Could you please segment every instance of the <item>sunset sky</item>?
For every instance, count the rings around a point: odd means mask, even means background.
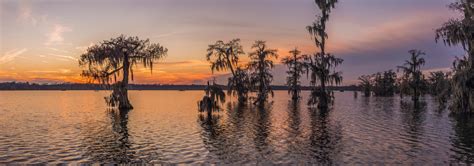
[[[81,69],[78,65],[78,58],[87,47],[104,40],[124,34],[150,40],[163,45],[169,49],[168,56],[157,64],[152,74],[146,69],[136,70],[134,83],[189,84],[201,84],[213,77],[205,58],[207,46],[218,40],[228,41],[234,38],[240,38],[246,52],[251,52],[250,47],[255,40],[265,40],[269,46],[279,50],[280,58],[288,55],[290,49],[297,47],[305,53],[311,53],[316,50],[305,28],[314,20],[317,10],[313,0],[126,0],[0,0],[0,82],[11,81],[25,81],[45,83],[64,82],[84,82],[80,75]],[[454,0],[340,0],[329,21],[329,38],[328,51],[345,60],[339,69],[343,72],[345,85],[353,84],[358,76],[395,68],[409,57],[408,50],[416,48],[427,52],[425,70],[445,70],[450,67],[455,57],[463,54],[460,48],[448,48],[441,43],[435,43],[434,29],[457,14],[445,7]],[[286,67],[280,64],[274,70],[275,84],[280,85],[284,84]],[[222,80],[224,73],[218,73],[214,75]],[[248,59],[242,58],[243,64]]]

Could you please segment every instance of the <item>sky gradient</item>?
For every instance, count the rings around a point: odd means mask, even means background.
[[[225,80],[225,73],[211,73],[208,63],[205,59],[207,46],[218,40],[228,41],[234,38],[241,38],[245,53],[251,52],[250,47],[255,40],[265,40],[269,46],[279,50],[280,58],[289,55],[288,51],[296,46],[305,53],[311,53],[316,50],[305,27],[313,22],[317,10],[313,0],[133,0],[36,0],[32,1],[1,0],[0,7],[0,81],[25,81],[45,83],[64,82],[84,82],[86,79],[80,77],[81,69],[78,65],[78,57],[92,44],[124,34],[150,40],[161,44],[169,49],[168,56],[156,64],[151,75],[148,68],[136,70],[134,83],[159,84],[201,84],[215,76],[220,80]],[[331,14],[328,28],[329,36],[328,51],[345,60],[340,69],[343,73],[345,85],[354,84],[358,76],[395,68],[409,57],[408,50],[416,48],[426,52],[424,70],[444,70],[449,69],[455,57],[463,54],[462,49],[445,47],[442,43],[436,43],[434,30],[450,18],[457,15],[445,7],[453,0],[341,0]],[[278,63],[274,71],[274,84],[283,85],[286,77],[286,67]],[[248,59],[246,56],[241,59],[244,64]]]

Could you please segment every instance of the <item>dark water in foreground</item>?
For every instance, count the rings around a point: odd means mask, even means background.
[[[226,105],[226,111],[218,113],[210,118],[197,112],[197,102],[204,93],[200,91],[132,91],[130,97],[136,109],[128,113],[108,110],[103,99],[109,92],[79,91],[17,91],[11,92],[1,91],[0,96],[0,164],[17,163],[31,164],[36,163],[94,163],[98,162],[117,163],[172,163],[207,164],[212,163],[253,164],[358,164],[362,163],[383,164],[429,164],[474,163],[474,121],[451,117],[447,110],[440,109],[429,97],[425,99],[427,105],[418,111],[402,103],[399,98],[374,98],[354,97],[352,92],[336,93],[336,102],[334,110],[326,114],[305,107],[306,98],[297,106],[290,105],[286,91],[276,91],[273,105],[261,110],[255,108],[232,105]],[[307,97],[306,91],[302,96]]]

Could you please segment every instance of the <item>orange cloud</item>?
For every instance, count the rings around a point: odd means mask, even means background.
[[[27,82],[25,81],[34,82],[68,82],[85,83],[86,79],[82,78],[76,71],[72,71],[68,69],[60,69],[58,70],[35,70],[19,72],[4,71],[0,71],[0,81],[14,81]]]

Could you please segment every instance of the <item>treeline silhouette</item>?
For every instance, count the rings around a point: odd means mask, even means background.
[[[45,84],[33,83],[25,82],[4,82],[0,84],[0,90],[61,90],[111,90],[106,86],[101,85],[103,84],[93,84],[71,83]],[[184,85],[162,84],[129,84],[129,90],[205,90],[208,85],[197,85],[193,84],[189,85]],[[336,91],[356,91],[360,90],[358,86],[352,85],[348,86],[332,86],[328,88]],[[272,90],[286,90],[290,89],[286,86],[280,85],[276,85],[272,86]],[[303,90],[311,90],[311,87],[303,86],[300,88]],[[223,90],[228,90],[227,86],[219,85]]]
[[[450,89],[448,77],[449,74],[446,74],[441,71],[431,72],[428,80],[422,72],[421,67],[425,64],[425,60],[422,56],[426,54],[419,50],[410,50],[411,57],[401,66],[396,67],[401,71],[400,76],[397,76],[397,73],[391,70],[380,72],[370,75],[363,75],[359,77],[360,84],[359,85],[364,92],[364,96],[369,97],[372,95],[381,97],[392,96],[398,93],[402,99],[404,95],[411,96],[413,102],[417,105],[421,97],[426,94],[430,94],[436,97],[441,104],[445,104],[447,101],[447,96],[450,92]]]
[[[361,90],[362,88],[366,97],[373,94],[376,96],[393,96],[396,92],[402,97],[405,95],[411,96],[412,101],[416,104],[424,94],[431,94],[442,106],[450,101],[450,108],[453,113],[472,113],[474,110],[474,74],[474,36],[474,3],[472,0],[464,1],[458,0],[447,6],[460,14],[460,18],[452,19],[446,22],[439,28],[435,32],[435,41],[438,42],[442,41],[446,46],[461,46],[466,53],[457,58],[453,63],[452,72],[446,72],[438,71],[427,74],[423,74],[421,68],[425,63],[424,52],[415,49],[408,52],[412,55],[402,66],[398,66],[397,69],[401,70],[402,74],[399,78],[393,71],[388,71],[371,75],[364,75],[359,77]]]

